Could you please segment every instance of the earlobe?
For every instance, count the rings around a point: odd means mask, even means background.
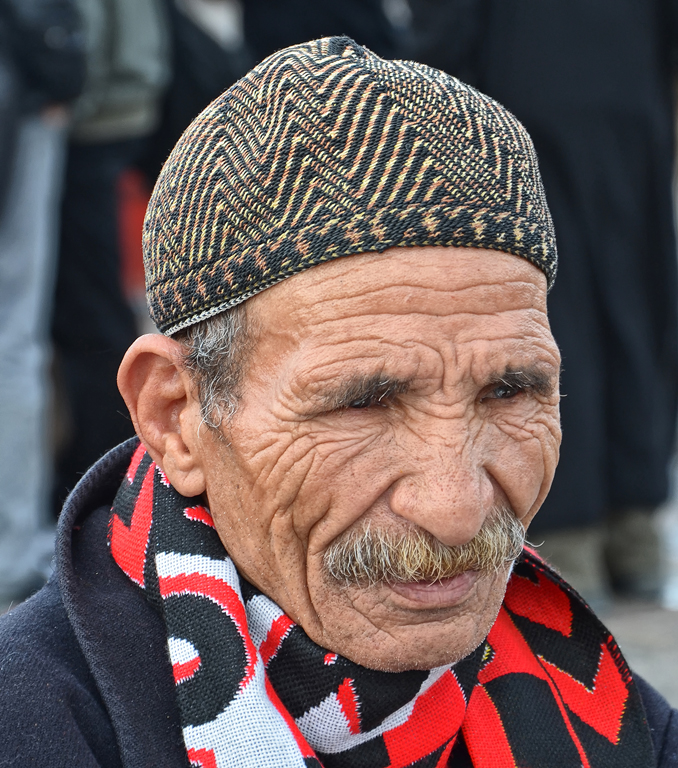
[[[118,373],[118,386],[130,412],[137,434],[154,460],[163,469],[171,484],[184,496],[197,496],[205,491],[205,480],[198,443],[199,439],[200,407],[189,376],[182,365],[181,346],[178,342],[159,334],[150,334],[138,338],[126,353]]]

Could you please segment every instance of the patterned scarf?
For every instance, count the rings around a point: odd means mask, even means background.
[[[474,766],[493,768],[609,768],[641,768],[654,765],[651,741],[639,696],[622,655],[609,634],[578,596],[533,554],[527,551],[515,566],[500,614],[484,644],[454,667],[396,673],[371,671],[316,645],[269,599],[241,577],[216,533],[209,511],[197,500],[180,496],[141,446],[136,451],[111,510],[109,540],[112,556],[126,575],[142,589],[164,618],[185,744],[190,764],[209,768],[444,768],[457,741],[464,741]]]

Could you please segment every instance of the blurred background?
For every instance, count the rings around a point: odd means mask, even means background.
[[[323,36],[346,34],[385,58],[412,58],[456,76],[502,102],[524,123],[534,140],[558,239],[561,269],[549,301],[552,329],[563,354],[563,453],[551,494],[529,532],[530,539],[606,620],[632,664],[678,707],[678,471],[674,462],[678,405],[678,285],[674,182],[678,56],[678,0],[380,0],[0,0],[0,611],[34,592],[50,574],[55,525],[63,501],[91,464],[134,431],[114,380],[122,355],[138,334],[154,330],[145,308],[141,246],[143,215],[155,179],[177,138],[202,109],[257,62],[281,47]]]

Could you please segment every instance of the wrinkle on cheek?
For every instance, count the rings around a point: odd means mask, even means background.
[[[324,464],[330,462],[339,466],[347,463],[358,455],[365,453],[378,441],[381,435],[372,430],[359,433],[336,433],[314,432],[295,437],[291,435],[272,444],[262,451],[252,456],[247,463],[252,467],[260,466],[255,470],[256,481],[263,486],[268,486],[290,473],[300,463],[320,460]]]
[[[496,423],[496,427],[514,442],[519,443],[535,440],[545,448],[552,442],[558,443],[560,434],[557,416],[542,412],[527,417],[523,415],[507,415]]]
[[[333,623],[334,616],[353,614],[361,619],[355,622],[346,623],[342,629],[343,633],[350,633],[352,642],[358,633],[364,642],[375,643],[381,638],[397,643],[403,626],[397,621],[388,621],[385,617],[379,601],[369,594],[342,586],[324,584],[323,597],[315,594],[314,606],[324,631],[328,625]],[[336,630],[334,627],[330,633],[332,640],[336,640]]]
[[[540,427],[539,423],[532,419],[527,419],[516,414],[515,416],[505,416],[493,425],[508,438],[515,443],[521,443],[535,439],[540,440]]]
[[[268,450],[265,461],[255,468],[249,463],[250,486],[258,498],[253,499],[271,525],[276,520],[276,526],[287,526],[294,529],[298,536],[306,538],[311,527],[326,514],[330,504],[334,485],[342,483],[341,478],[351,471],[354,459],[367,460],[372,450],[379,441],[379,434],[372,431],[359,434],[332,434],[314,433],[286,441],[281,450],[274,453]]]
[[[521,415],[507,415],[499,421],[495,422],[495,426],[508,437],[517,443],[527,440],[536,439],[541,442],[556,436],[558,432],[557,419],[546,413],[542,412],[529,416]]]
[[[510,424],[505,421],[490,430],[489,442],[495,446],[489,467],[491,472],[506,494],[513,509],[521,520],[534,510],[534,506],[545,491],[545,487],[550,485],[557,462],[558,452],[558,436],[557,419],[541,413],[541,418],[527,422],[520,420]],[[497,431],[506,436],[504,440],[499,439]]]

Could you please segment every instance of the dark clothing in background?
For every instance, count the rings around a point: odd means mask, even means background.
[[[69,490],[74,487],[88,467],[113,446],[132,436],[134,431],[126,406],[117,388],[117,370],[126,351],[137,336],[134,315],[124,294],[120,272],[117,185],[120,174],[137,160],[144,145],[142,139],[100,144],[70,144],[62,204],[62,222],[59,265],[52,322],[52,335],[59,354],[59,368],[67,398],[71,432],[65,449],[57,458],[55,511],[59,509]]]
[[[225,49],[175,5],[174,0],[167,0],[167,6],[171,35],[171,58],[172,76],[164,98],[160,126],[148,144],[147,153],[139,164],[153,184],[163,164],[183,132],[197,115],[226,89],[247,72],[254,63],[245,45],[231,51]]]
[[[22,110],[21,105],[21,89],[18,75],[12,57],[8,39],[9,31],[0,19],[0,212],[2,212],[12,173],[18,132]]]
[[[74,0],[0,0],[0,212],[11,176],[19,126],[25,114],[40,112],[43,107],[57,103],[66,103],[78,96],[82,89],[86,75],[81,19]]]
[[[77,97],[83,88],[86,72],[82,34],[82,21],[75,0],[0,0],[0,22],[4,28],[3,41],[8,45],[23,87],[24,100],[29,102],[29,108],[34,111],[50,103],[66,103]]]
[[[34,768],[108,768],[161,766],[165,768],[188,768],[163,622],[144,595],[115,564],[106,543],[111,504],[138,441],[133,440],[115,449],[90,470],[67,503],[60,521],[57,549],[58,574],[40,593],[0,620],[0,766]],[[647,683],[635,676],[650,725],[659,768],[678,768],[678,713]],[[449,765],[461,768],[469,764],[463,750],[455,753]]]
[[[480,53],[484,50],[483,35],[487,16],[489,11],[488,0],[408,0],[412,13],[412,21],[411,50],[407,52],[411,58],[451,74],[467,83],[477,86]]]
[[[107,450],[133,434],[132,424],[116,384],[117,369],[125,352],[136,337],[135,320],[122,288],[117,186],[121,172],[137,163],[145,142],[158,125],[161,99],[169,79],[169,35],[164,0],[79,0],[84,23],[87,75],[83,92],[73,106],[63,197],[59,262],[52,323],[52,335],[68,417],[65,441],[57,452],[53,512],[58,515],[63,500],[84,473]]]
[[[558,240],[560,270],[549,300],[550,324],[563,356],[562,403],[563,446],[552,490],[531,528],[535,530],[596,524],[608,510],[634,506],[655,507],[668,495],[668,467],[674,447],[678,385],[678,285],[672,200],[673,136],[673,49],[678,41],[670,3],[654,0],[460,0],[456,3],[412,0],[415,25],[419,31],[418,59],[463,77],[514,112],[533,137]]]
[[[396,40],[395,33],[383,10],[381,0],[343,0],[339,2],[332,0],[243,0],[245,39],[255,59],[259,61],[279,49],[318,38],[337,35],[347,35],[384,58],[393,58],[396,52]]]

